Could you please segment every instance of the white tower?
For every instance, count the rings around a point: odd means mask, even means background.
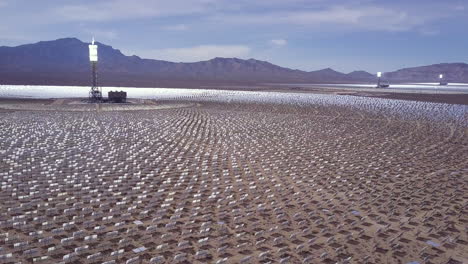
[[[448,83],[444,80],[444,76],[445,75],[441,74],[439,76],[439,84],[442,85],[447,85]]]
[[[377,72],[378,81],[377,86],[377,88],[380,88],[381,86],[381,82],[382,72]]]
[[[102,94],[101,90],[98,86],[97,77],[97,72],[98,52],[98,47],[95,43],[94,37],[93,37],[91,45],[89,45],[89,58],[91,63],[92,71],[92,85],[91,89],[89,93],[89,99],[94,102],[103,100],[102,99]]]

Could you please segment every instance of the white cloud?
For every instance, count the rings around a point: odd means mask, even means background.
[[[281,24],[308,26],[320,26],[333,25],[345,28],[354,28],[372,30],[395,31],[406,31],[423,24],[427,21],[440,18],[432,14],[416,14],[406,11],[393,9],[385,7],[371,6],[352,7],[342,6],[334,6],[329,8],[323,9],[300,11],[274,12],[259,14],[235,15],[214,15],[212,19],[229,23],[260,24],[270,25]]]
[[[184,31],[189,29],[189,27],[187,25],[183,24],[178,24],[176,25],[172,25],[164,26],[163,28],[164,30],[173,31]]]
[[[162,17],[196,16],[198,22],[215,22],[215,25],[228,23],[237,24],[294,25],[316,27],[328,26],[326,30],[331,30],[335,27],[348,29],[392,31],[406,31],[416,29],[438,19],[453,15],[449,11],[458,10],[463,11],[466,7],[460,4],[452,5],[431,3],[427,8],[421,9],[418,4],[408,3],[401,5],[388,2],[377,4],[377,1],[367,0],[336,0],[332,1],[316,0],[223,0],[133,0],[102,0],[73,4],[66,4],[53,9],[48,19],[75,21],[97,21],[134,20],[147,18]],[[163,27],[162,29],[173,31],[186,30],[187,26],[183,24],[179,24]]]
[[[440,34],[440,31],[439,30],[431,29],[423,29],[419,32],[423,35],[428,36],[435,36]]]
[[[18,42],[30,41],[30,36],[27,36],[23,34],[20,32],[13,30],[9,27],[4,25],[0,25],[0,40],[5,41],[11,41],[15,42],[20,41]]]
[[[131,19],[139,19],[147,17],[158,17],[184,15],[205,12],[213,0],[194,0],[190,1],[176,0],[167,1],[163,0],[134,0],[130,1],[126,0],[104,0],[102,1],[93,1],[88,4],[64,5],[54,9],[54,13],[66,20],[77,21],[105,21]]]
[[[217,57],[225,57],[232,58],[230,57],[246,58],[250,54],[251,50],[248,46],[240,45],[200,45],[198,46],[182,48],[176,48],[160,49],[138,52],[144,58],[150,58],[178,62],[194,62],[198,61],[207,60]]]
[[[112,40],[117,38],[118,35],[116,31],[114,30],[103,30],[95,28],[91,28],[85,27],[84,29],[83,27],[83,32],[91,37],[95,37],[97,40],[102,39]]]
[[[283,39],[274,39],[270,40],[270,43],[276,46],[283,46],[287,45],[287,40]]]

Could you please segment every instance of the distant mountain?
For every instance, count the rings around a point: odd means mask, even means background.
[[[192,87],[231,84],[288,83],[322,83],[369,82],[375,81],[375,75],[362,71],[357,71],[346,74],[335,71],[329,68],[321,70],[308,72],[281,67],[268,62],[252,59],[245,60],[234,58],[216,58],[206,61],[191,63],[177,63],[159,60],[143,59],[137,56],[126,56],[116,49],[101,43],[96,43],[99,47],[99,83],[104,86],[169,87]],[[89,85],[90,79],[90,68],[88,58],[88,44],[74,38],[65,38],[52,41],[46,41],[14,47],[0,47],[0,84],[38,84],[61,85]],[[443,64],[406,69],[384,74],[387,79],[399,81],[431,81],[440,73],[445,73],[451,80],[458,81],[467,80],[467,64],[459,63],[457,64]]]
[[[438,78],[439,74],[444,74],[446,80],[452,82],[468,82],[468,64],[464,63],[442,63],[433,65],[407,68],[401,69],[394,72],[385,73],[384,77],[392,81],[403,82],[439,82]]]
[[[372,74],[365,71],[354,71],[352,72],[347,74],[348,77],[357,80],[366,81],[370,81],[375,80],[376,76]]]

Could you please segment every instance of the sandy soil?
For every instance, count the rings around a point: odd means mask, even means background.
[[[108,261],[119,263],[417,263],[466,263],[468,259],[467,215],[468,165],[465,157],[468,150],[467,128],[456,124],[403,119],[341,107],[321,106],[296,107],[284,105],[207,103],[177,108],[155,110],[70,112],[66,104],[49,104],[57,111],[31,111],[35,106],[18,111],[0,112],[0,263],[61,263],[102,263]]]

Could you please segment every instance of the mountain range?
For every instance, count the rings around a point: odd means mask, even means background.
[[[127,56],[118,50],[102,43],[96,43],[99,47],[99,58],[98,69],[100,86],[165,87],[196,87],[216,85],[255,85],[265,83],[343,83],[374,82],[376,78],[373,74],[363,71],[354,71],[350,73],[342,73],[329,68],[310,72],[281,67],[267,62],[254,59],[222,58],[215,58],[210,60],[191,63],[178,63],[160,60],[144,59],[137,56]],[[90,68],[88,54],[88,44],[75,38],[63,38],[57,40],[40,42],[12,47],[0,46],[0,84],[31,84],[54,85],[89,85],[90,79]],[[450,82],[468,82],[468,63],[444,63],[426,66],[407,68],[383,74],[389,82],[436,82],[438,74],[443,73]]]

